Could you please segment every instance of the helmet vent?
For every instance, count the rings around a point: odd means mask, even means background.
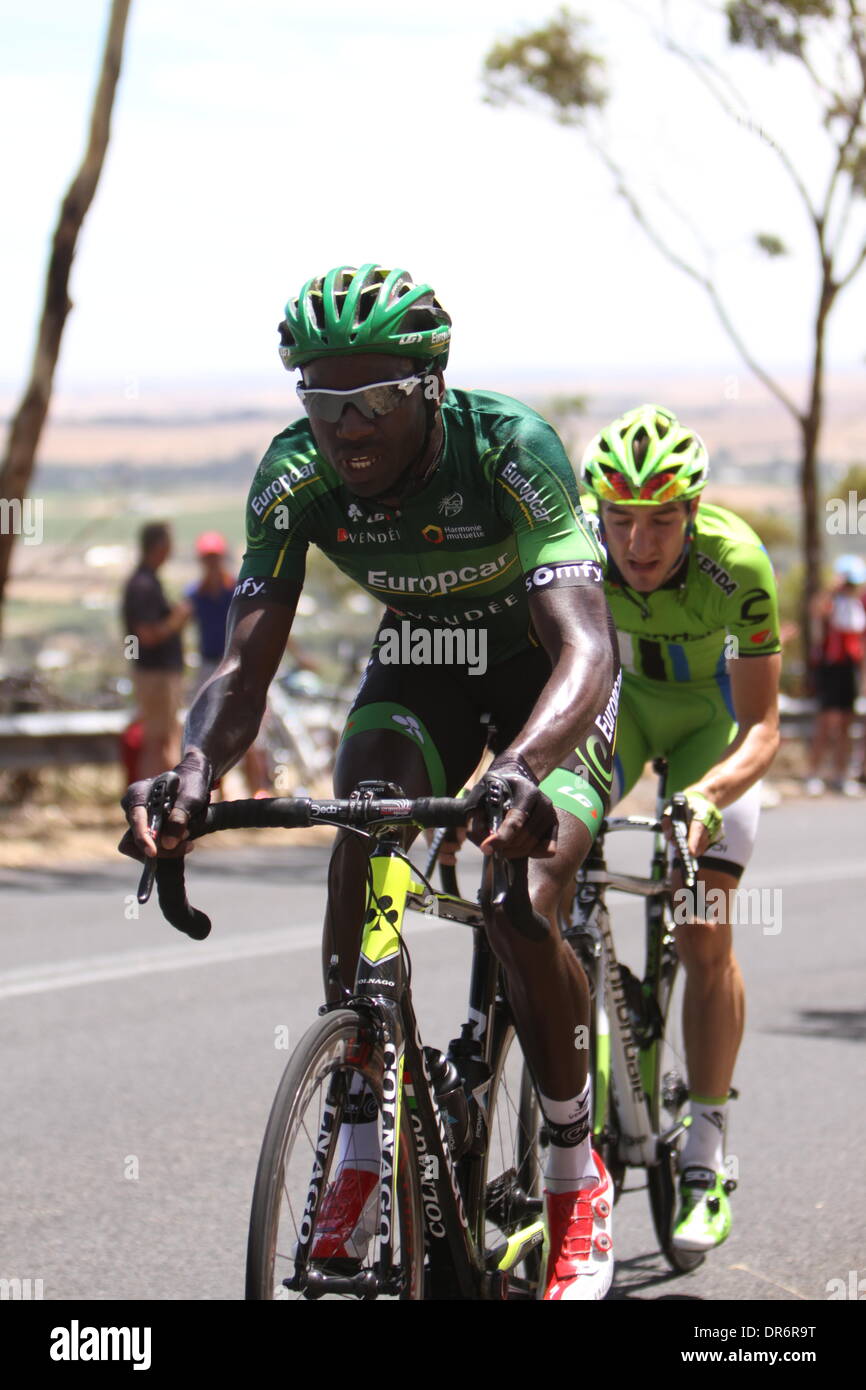
[[[672,452],[677,453],[683,453],[690,449],[694,446],[694,440],[690,435],[675,445]]]
[[[646,458],[650,443],[650,437],[645,427],[642,424],[635,432],[632,442],[632,454],[635,466],[640,469]]]

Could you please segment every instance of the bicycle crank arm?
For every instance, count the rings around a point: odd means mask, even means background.
[[[658,1146],[659,1150],[665,1149],[670,1150],[675,1149],[677,1142],[689,1127],[687,1118],[678,1123],[669,1130],[658,1136]]]
[[[522,1261],[534,1249],[542,1244],[544,1237],[544,1221],[540,1220],[527,1227],[512,1234],[504,1245],[496,1247],[487,1257],[486,1262],[489,1268],[494,1268],[502,1272],[509,1271]]]

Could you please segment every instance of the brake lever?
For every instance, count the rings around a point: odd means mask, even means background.
[[[486,800],[490,833],[495,833],[500,827],[511,805],[507,783],[497,779],[490,778],[487,783]],[[491,897],[491,907],[500,907],[505,903],[507,895],[512,886],[514,873],[511,861],[499,852],[494,852],[492,866]]]
[[[689,818],[687,800],[683,792],[678,792],[671,798],[671,820],[677,849],[682,864],[684,884],[688,890],[694,889],[696,881],[696,863],[689,850],[688,841]]]
[[[174,805],[179,787],[179,775],[173,771],[169,771],[156,778],[152,784],[146,804],[149,831],[153,834],[157,846],[164,822]],[[138,884],[137,898],[138,904],[145,904],[150,898],[154,884],[158,855],[146,861]]]

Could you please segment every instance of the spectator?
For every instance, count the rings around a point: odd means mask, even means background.
[[[177,762],[179,749],[178,711],[181,699],[183,656],[180,633],[193,612],[189,603],[169,604],[156,573],[169,557],[172,549],[171,529],[166,522],[150,522],[142,528],[139,535],[140,555],[138,566],[127,582],[123,593],[122,614],[125,635],[136,639],[133,656],[132,679],[143,731],[139,776],[146,778],[154,777]]]
[[[221,661],[224,652],[227,618],[237,579],[224,563],[229,550],[225,537],[218,532],[210,531],[198,536],[196,551],[203,569],[199,581],[187,590],[186,596],[192,606],[199,630],[200,661],[196,691],[207,682]],[[243,758],[243,770],[251,795],[262,798],[271,794],[266,754],[254,743]]]
[[[810,753],[807,794],[817,796],[824,792],[825,784],[821,776],[822,763],[827,753],[831,754],[835,777],[830,786],[848,796],[860,796],[864,792],[858,781],[849,776],[851,749],[850,731],[866,645],[866,616],[861,591],[866,579],[866,562],[857,555],[844,555],[835,563],[836,585],[830,592],[817,596],[813,606],[813,616],[819,625],[821,636],[814,666],[820,711],[818,715]]]
[[[223,656],[227,616],[236,583],[235,576],[224,566],[229,547],[224,537],[218,532],[210,531],[199,536],[196,543],[196,553],[201,563],[201,578],[185,592],[195,614],[199,632],[200,658],[198,688],[210,678]]]

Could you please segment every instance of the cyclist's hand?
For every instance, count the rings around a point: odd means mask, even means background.
[[[689,851],[696,860],[723,836],[723,822],[722,813],[697,785],[684,789],[690,815],[688,838]],[[670,818],[670,804],[665,809],[662,825],[665,833],[669,839],[673,840],[672,828]]]
[[[190,750],[174,770],[181,780],[175,802],[162,833],[158,847],[147,822],[146,803],[154,779],[143,779],[130,785],[121,801],[130,827],[118,845],[119,852],[141,861],[155,857],[178,857],[188,852],[193,846],[184,843],[188,838],[187,822],[207,808],[213,778],[211,765],[201,752]]]
[[[555,854],[558,829],[558,816],[548,797],[540,790],[536,779],[524,760],[505,754],[499,756],[469,794],[467,805],[470,815],[470,837],[488,856],[497,851],[508,858],[551,857]],[[490,833],[484,805],[489,779],[499,780],[508,786],[511,806],[497,832]]]

